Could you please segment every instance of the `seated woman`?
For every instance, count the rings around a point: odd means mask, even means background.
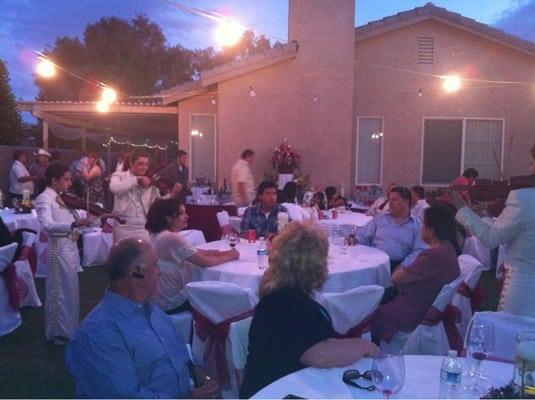
[[[326,208],[325,200],[325,196],[323,192],[315,192],[310,202],[310,207],[314,207],[318,209],[319,210],[325,210]]]
[[[314,291],[321,289],[328,276],[327,264],[328,242],[324,235],[311,225],[292,221],[274,240],[269,257],[270,266],[263,276],[260,286],[260,301],[256,308],[249,332],[249,353],[244,373],[244,380],[239,396],[249,398],[262,388],[285,375],[307,367],[316,367],[325,368],[346,366],[367,355],[374,355],[378,348],[370,342],[358,338],[342,339],[335,339],[332,324],[327,311],[312,299]]]
[[[291,181],[285,184],[283,189],[282,191],[284,194],[284,201],[279,198],[279,202],[282,203],[284,202],[289,203],[293,203],[297,204],[297,185],[295,182]]]
[[[147,221],[145,227],[150,234],[150,241],[158,258],[161,274],[157,286],[157,291],[151,300],[169,314],[180,312],[189,309],[183,289],[186,283],[183,278],[183,262],[187,261],[202,267],[209,267],[239,258],[239,251],[232,249],[227,251],[207,250],[196,249],[188,243],[186,239],[178,233],[187,226],[188,217],[184,205],[174,198],[156,200],[151,206],[147,215]]]
[[[455,280],[461,274],[457,258],[460,253],[460,249],[457,241],[456,224],[453,213],[446,207],[440,205],[425,209],[422,231],[421,232],[422,240],[428,244],[429,248],[421,252],[411,265],[405,266],[399,265],[394,271],[390,281],[395,285],[394,290],[387,290],[381,306],[376,311],[371,324],[372,339],[377,343],[382,340],[389,343],[397,331],[410,332],[418,326],[443,286]]]
[[[331,186],[329,186],[325,188],[326,200],[328,209],[339,207],[346,207],[347,202],[346,199],[338,194],[335,187]]]

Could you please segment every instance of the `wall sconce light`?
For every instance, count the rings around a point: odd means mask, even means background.
[[[251,97],[255,97],[256,95],[255,91],[254,91],[252,86],[249,86],[249,96]]]

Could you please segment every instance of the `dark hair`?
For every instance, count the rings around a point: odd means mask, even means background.
[[[177,155],[176,157],[179,158],[183,156],[188,155],[188,153],[184,150],[178,150]]]
[[[106,263],[108,276],[110,282],[114,282],[126,278],[129,273],[130,267],[134,265],[143,256],[147,243],[141,240],[131,238],[127,238],[119,241],[117,244],[113,246],[110,252]]]
[[[467,178],[469,178],[476,179],[479,175],[478,171],[474,168],[469,168],[465,170],[462,175]]]
[[[401,186],[397,186],[397,187],[392,188],[389,194],[394,193],[398,193],[399,196],[403,199],[407,200],[411,205],[412,201],[412,196],[410,190],[405,187]]]
[[[424,211],[424,217],[423,221],[425,226],[431,228],[436,236],[440,239],[449,241],[456,251],[457,255],[461,255],[461,251],[457,237],[456,223],[454,213],[451,209],[443,205],[436,205],[426,208]]]
[[[313,199],[318,199],[316,200],[320,201],[320,204],[317,204],[319,209],[321,210],[325,210],[326,207],[325,202],[325,196],[323,192],[315,192],[313,195]]]
[[[248,157],[252,156],[256,153],[253,150],[249,149],[245,149],[241,154],[241,158],[244,159]]]
[[[25,152],[24,150],[18,149],[13,151],[13,159],[15,160],[19,160],[19,159]]]
[[[257,189],[257,194],[258,196],[262,195],[265,190],[269,188],[273,188],[277,190],[277,186],[271,181],[267,181],[267,180],[260,183]]]
[[[333,186],[329,186],[325,188],[325,194],[327,198],[328,201],[332,199],[332,198],[336,192],[336,188]]]
[[[420,200],[425,198],[425,191],[423,187],[421,186],[414,186],[410,189],[415,193],[416,193]]]
[[[173,218],[178,216],[180,207],[183,203],[176,198],[170,198],[166,199],[158,199],[151,205],[147,214],[145,228],[149,233],[156,234],[161,232],[169,227],[167,217],[171,217]]]
[[[297,195],[297,185],[295,182],[291,181],[286,183],[283,189],[284,197],[285,195],[286,202],[293,203],[295,202],[295,199]]]
[[[59,162],[56,162],[49,164],[45,172],[45,177],[47,185],[50,186],[52,183],[52,179],[60,179],[65,173],[70,171],[70,169],[65,165]]]
[[[134,164],[139,158],[150,158],[149,154],[147,152],[143,151],[134,151],[129,157],[129,161],[130,165]]]

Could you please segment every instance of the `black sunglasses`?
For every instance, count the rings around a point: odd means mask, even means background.
[[[371,370],[367,370],[362,374],[357,370],[350,369],[352,370],[346,370],[343,374],[343,381],[344,383],[357,388],[369,391],[375,390],[375,385],[366,386],[362,386],[354,381],[362,378],[366,380],[372,381],[372,374]]]

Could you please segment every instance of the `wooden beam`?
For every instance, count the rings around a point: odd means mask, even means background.
[[[47,120],[43,120],[42,125],[42,142],[43,148],[48,149],[49,141],[48,122]]]
[[[84,103],[54,102],[47,103],[43,102],[36,103],[34,102],[20,102],[18,106],[19,111],[25,111],[58,112],[69,112],[97,114],[95,103],[88,102]],[[178,114],[178,107],[174,106],[146,106],[138,104],[134,104],[130,105],[126,104],[112,104],[108,113],[108,115],[118,114],[173,115]]]

